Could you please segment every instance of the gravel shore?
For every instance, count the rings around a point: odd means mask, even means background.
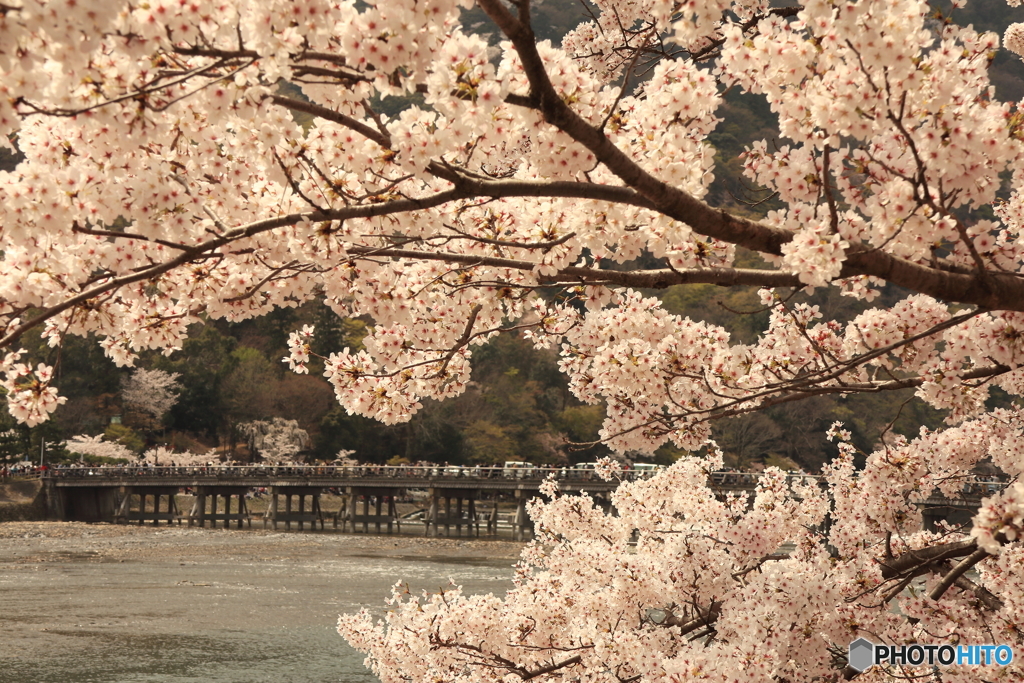
[[[517,559],[524,544],[509,541],[471,538],[428,538],[415,536],[343,534],[334,532],[286,532],[256,529],[231,530],[173,526],[94,524],[75,522],[0,522],[0,564],[27,564],[68,561],[125,562],[158,559],[174,559],[185,562],[199,555],[232,557],[262,561],[323,553],[326,549],[347,556],[410,558],[462,562],[487,559]]]

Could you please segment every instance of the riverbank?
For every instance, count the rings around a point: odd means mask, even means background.
[[[204,529],[182,526],[120,525],[99,523],[18,521],[0,523],[0,565],[48,563],[69,560],[92,562],[126,562],[156,560],[194,561],[196,557],[229,557],[244,561],[261,561],[294,558],[331,552],[352,557],[364,557],[466,562],[476,560],[517,559],[524,544],[503,540],[468,538],[429,538],[418,536],[343,534],[332,532],[287,532],[257,529]]]
[[[45,519],[47,513],[45,496],[42,491],[42,483],[37,479],[28,479],[12,480],[8,479],[0,483],[0,523]]]

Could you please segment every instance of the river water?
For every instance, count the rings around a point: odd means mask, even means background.
[[[291,534],[248,535],[234,532],[171,529],[122,538],[49,539],[44,532],[15,539],[0,539],[0,683],[248,683],[270,681],[277,683],[372,683],[376,679],[363,665],[362,658],[334,631],[338,615],[366,607],[382,613],[391,586],[401,578],[414,590],[436,590],[452,579],[472,593],[502,592],[511,586],[512,563],[506,544],[494,544],[505,557],[489,558],[485,541],[451,542],[446,547],[427,540],[377,541],[381,547],[366,547],[367,539],[354,544],[344,537]]]

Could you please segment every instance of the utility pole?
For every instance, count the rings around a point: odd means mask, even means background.
[[[40,459],[40,467],[42,467],[44,461],[45,447],[45,438],[41,438]]]

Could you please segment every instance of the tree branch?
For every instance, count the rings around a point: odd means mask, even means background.
[[[778,271],[728,268],[714,269],[667,269],[628,271],[606,270],[590,267],[571,266],[560,269],[555,275],[537,277],[542,284],[570,281],[577,281],[588,284],[600,284],[642,288],[660,289],[679,284],[712,284],[724,286],[742,286],[785,287],[794,286],[795,276]],[[440,252],[354,246],[347,249],[349,254],[364,256],[377,256],[423,260],[431,260],[475,266],[484,266],[526,271],[532,271],[540,264],[533,261]]]
[[[981,604],[983,608],[989,611],[997,611],[1005,605],[1002,600],[988,589],[962,575],[956,577],[953,585],[965,592],[973,594]],[[951,563],[947,562],[942,565],[943,570],[952,571],[953,567]]]
[[[293,225],[305,220],[314,222],[373,217],[431,208],[461,198],[455,190],[450,190],[420,199],[405,199],[382,203],[356,206],[325,212],[313,212],[305,214],[292,214],[253,222],[229,231],[215,238],[185,250],[178,256],[165,262],[141,269],[132,273],[116,277],[85,290],[55,306],[48,308],[0,338],[0,348],[9,346],[26,332],[64,311],[82,304],[98,296],[129,284],[152,279],[185,264],[206,257],[209,253],[238,240],[254,236],[281,227]]]
[[[926,571],[930,566],[939,564],[949,559],[971,555],[978,549],[976,540],[970,539],[909,551],[892,560],[878,561],[882,568],[882,576],[886,579],[892,579],[900,576],[908,572]]]
[[[477,0],[480,6],[510,40],[518,53],[531,88],[531,98],[535,99],[545,120],[584,146],[617,177],[652,203],[657,211],[691,226],[698,233],[767,254],[781,255],[781,246],[792,240],[792,233],[715,209],[685,192],[656,178],[644,170],[613,143],[599,130],[573,111],[551,84],[531,31],[512,15],[500,0]],[[940,300],[971,304],[992,310],[1024,311],[1024,280],[1012,274],[991,272],[956,273],[906,260],[860,244],[852,244],[848,249],[840,278],[862,275],[872,275],[917,292],[925,293]]]
[[[886,381],[847,383],[803,388],[797,391],[782,393],[762,401],[756,405],[728,408],[711,413],[714,420],[730,417],[777,405],[806,399],[814,396],[859,393],[877,393],[917,387],[928,381],[927,377],[918,376],[909,378]],[[1009,372],[1013,369],[1003,365],[994,365],[974,369],[960,375],[961,379],[968,380],[992,377]],[[736,402],[749,401],[749,396]]]
[[[929,596],[932,600],[939,600],[942,596],[956,581],[959,578],[982,560],[990,555],[985,549],[978,549],[963,560],[944,576],[940,583],[934,587]]]
[[[370,218],[425,210],[458,200],[482,196],[493,198],[529,197],[571,197],[631,205],[648,208],[650,204],[630,188],[589,183],[568,182],[501,181],[456,175],[452,176],[455,188],[424,197],[350,206],[332,210],[292,214],[256,221],[231,230],[198,245],[182,249],[181,254],[173,259],[107,281],[85,290],[61,303],[45,310],[0,338],[0,347],[7,347],[30,329],[63,312],[102,294],[132,283],[149,280],[190,262],[204,258],[210,253],[235,241],[302,222],[342,221],[354,218]],[[569,267],[547,282],[566,278],[596,283],[640,287],[661,288],[676,284],[701,283],[779,287],[798,285],[795,276],[777,271],[732,269],[678,271],[666,270],[629,272]],[[348,252],[360,255],[383,255],[401,258],[429,259],[531,270],[539,264],[534,262],[484,258],[461,255],[352,246]],[[130,239],[134,236],[114,233],[105,236]],[[377,135],[372,129],[367,128],[368,134]]]
[[[279,95],[272,95],[268,98],[276,104],[292,110],[307,113],[339,124],[359,133],[382,147],[389,149],[391,145],[390,137],[375,129],[349,116],[317,104]]]
[[[685,620],[671,613],[661,624],[665,626],[678,627],[680,630],[680,635],[685,635],[703,627],[709,627],[713,625],[721,615],[721,610],[722,602],[718,601],[713,601],[709,607],[705,608],[698,606],[695,609],[697,616]]]
[[[526,681],[554,671],[580,663],[582,659],[580,655],[575,655],[561,662],[553,663],[525,673],[519,672],[521,680]]]

